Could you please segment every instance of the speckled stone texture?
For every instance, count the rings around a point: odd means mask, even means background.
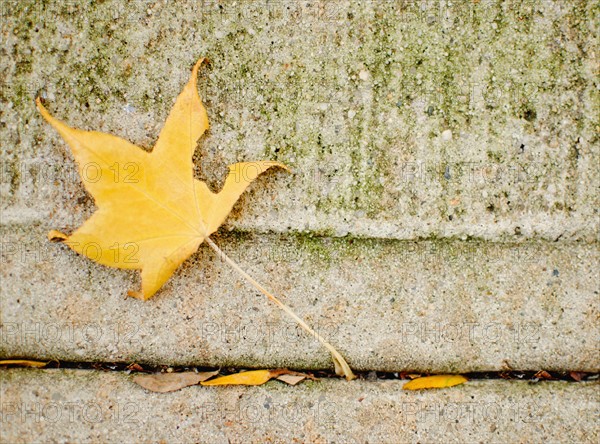
[[[239,2],[141,2],[91,4],[3,2],[3,108],[0,120],[2,147],[2,333],[0,349],[5,354],[40,355],[66,359],[116,359],[246,365],[273,363],[313,367],[326,365],[327,358],[277,312],[252,296],[222,264],[209,265],[211,255],[203,250],[183,266],[158,297],[146,304],[120,299],[127,289],[138,288],[137,274],[103,268],[45,240],[48,229],[72,231],[92,213],[95,205],[86,193],[66,145],[35,111],[33,100],[39,94],[53,113],[78,127],[111,132],[150,148],[195,60],[202,55],[211,60],[198,79],[213,128],[198,144],[197,175],[218,189],[228,163],[238,160],[275,159],[288,163],[295,173],[271,172],[258,179],[228,219],[220,245],[277,292],[343,350],[357,368],[496,369],[507,363],[527,367],[598,369],[598,177],[598,91],[594,84],[596,7],[587,2],[482,2],[449,5],[433,2]]]
[[[230,162],[276,159],[289,165],[293,172],[269,171],[248,189],[215,240],[233,259],[274,291],[342,352],[354,369],[438,372],[492,371],[506,368],[597,371],[600,367],[599,286],[600,171],[598,61],[598,3],[573,0],[371,1],[213,0],[0,1],[0,36],[0,357],[244,367],[331,368],[327,352],[267,301],[256,294],[204,245],[184,264],[156,297],[145,303],[123,296],[140,285],[138,273],[105,268],[45,239],[49,229],[73,232],[94,210],[94,200],[86,193],[67,146],[35,110],[34,97],[42,97],[51,113],[75,127],[112,133],[150,150],[196,59],[208,57],[197,82],[212,125],[194,155],[196,177],[218,190]],[[166,395],[148,394],[122,372],[0,370],[0,442],[128,442],[242,442],[598,442],[598,384],[475,381],[449,390],[420,393],[402,392],[400,381],[318,381],[291,387],[273,382],[258,388],[192,388]]]
[[[598,5],[587,1],[482,1],[472,2],[402,1],[327,2],[279,1],[220,2],[195,0],[186,2],[147,1],[53,2],[49,5],[3,0],[1,73],[3,82],[0,138],[3,144],[2,221],[20,224],[38,222],[47,227],[73,229],[93,210],[93,202],[84,192],[64,143],[35,112],[34,96],[46,98],[50,112],[74,126],[114,133],[142,146],[151,147],[194,62],[203,55],[212,61],[200,74],[200,92],[206,104],[212,129],[199,145],[198,174],[217,187],[229,162],[268,158],[288,163],[295,173],[262,179],[228,223],[231,228],[264,232],[293,232],[412,239],[418,237],[478,237],[491,240],[532,238],[598,240],[600,194],[597,68]]]
[[[2,424],[0,440],[12,443],[45,442],[121,442],[134,435],[138,442],[259,443],[381,443],[436,442],[468,443],[477,442],[525,442],[532,443],[559,442],[596,443],[599,437],[598,412],[600,401],[597,383],[544,382],[535,384],[517,381],[472,381],[447,391],[409,392],[401,390],[404,381],[362,381],[322,380],[291,387],[279,382],[270,382],[260,387],[192,387],[168,394],[151,393],[133,383],[125,374],[63,370],[31,371],[11,370],[0,373],[0,394],[2,398]]]
[[[572,0],[366,1],[165,1],[5,1],[0,1],[0,148],[0,356],[248,367],[330,368],[329,355],[261,296],[257,296],[205,246],[182,266],[157,296],[145,303],[123,296],[140,285],[138,273],[105,268],[45,239],[49,229],[71,232],[95,211],[93,199],[86,193],[67,146],[35,110],[34,97],[41,96],[52,114],[75,127],[113,133],[150,150],[196,59],[208,57],[197,82],[212,125],[195,154],[196,177],[219,190],[229,163],[245,160],[279,160],[291,166],[292,174],[274,170],[260,177],[239,202],[215,240],[238,263],[277,293],[347,357],[354,369],[452,372],[506,369],[599,370],[600,214],[598,44],[600,8],[597,2]],[[137,435],[151,441],[264,441],[264,435],[278,441],[342,442],[437,441],[598,441],[598,386],[552,383],[533,386],[504,382],[479,382],[445,392],[404,394],[397,383],[324,381],[293,388],[272,384],[257,389],[189,390],[164,397],[146,394],[123,375],[68,372],[2,371],[2,440],[120,441]],[[134,405],[135,422],[121,409],[118,424],[42,420],[49,399],[62,404],[94,400],[103,414]],[[240,419],[241,396],[254,403],[259,415],[276,414],[295,404],[309,412],[289,427]],[[447,403],[474,403],[483,420],[446,420]],[[34,407],[21,421],[4,421],[6,410],[22,399]],[[323,421],[310,410],[329,400],[336,406]],[[216,417],[203,422],[202,403],[217,407]],[[542,410],[542,420],[523,420],[534,404]],[[516,404],[522,410],[488,421],[500,404],[500,415]],[[421,415],[408,417],[414,402]]]
[[[310,238],[306,236],[234,235],[217,237],[217,242],[243,268],[268,285],[303,318],[341,350],[354,368],[366,370],[474,371],[501,370],[508,366],[521,369],[598,370],[598,250],[594,244],[533,242],[522,244],[451,241],[408,242],[395,240]],[[44,243],[41,251],[29,244],[31,238],[44,238],[44,228],[39,227],[2,233],[16,249],[5,261],[0,276],[3,283],[3,318],[1,352],[8,356],[31,356],[72,360],[146,362],[156,364],[192,364],[205,366],[323,368],[332,366],[327,351],[263,296],[259,295],[205,245],[185,263],[157,296],[144,303],[124,296],[127,290],[139,286],[139,274],[100,266],[60,245]]]

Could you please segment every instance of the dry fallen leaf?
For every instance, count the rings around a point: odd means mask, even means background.
[[[310,376],[285,369],[278,369],[276,370],[259,370],[242,372],[217,378],[209,381],[202,382],[201,385],[207,386],[226,385],[250,385],[254,386],[261,385],[267,382],[272,378],[276,378],[291,385],[293,385]]]
[[[94,198],[97,208],[94,214],[78,229],[63,240],[73,250],[103,265],[127,269],[141,269],[142,292],[128,292],[133,296],[146,300],[154,295],[184,261],[197,250],[200,244],[222,224],[241,194],[256,177],[270,167],[287,168],[283,164],[273,161],[241,162],[229,166],[229,173],[219,194],[211,192],[205,183],[194,178],[192,158],[198,138],[209,128],[208,118],[197,92],[197,75],[202,59],[193,68],[191,78],[177,99],[153,150],[149,153],[119,137],[98,132],[75,129],[52,117],[37,98],[37,106],[42,115],[60,134],[69,145],[80,169],[80,174],[87,190]],[[61,239],[61,233],[53,231],[49,235],[54,239]]]
[[[201,385],[205,386],[226,385],[251,385],[255,386],[264,384],[272,378],[275,377],[270,370],[258,370],[254,371],[247,371],[220,377],[209,381],[202,382]]]
[[[132,379],[135,383],[150,391],[163,393],[176,391],[189,386],[195,385],[212,377],[218,374],[218,370],[211,372],[193,372],[171,373],[160,373],[149,375],[144,375],[136,376]]]
[[[403,386],[403,389],[408,390],[417,390],[433,388],[444,388],[459,385],[469,380],[461,375],[436,375],[434,376],[420,377],[410,381]]]
[[[93,215],[70,236],[53,230],[48,233],[49,240],[63,242],[77,252],[101,264],[117,268],[141,270],[142,286],[141,291],[129,291],[128,295],[144,300],[153,296],[179,267],[204,241],[252,285],[280,307],[331,352],[336,372],[349,380],[355,378],[349,366],[339,352],[266,289],[252,278],[222,252],[209,237],[223,223],[241,194],[256,177],[271,167],[288,168],[281,163],[274,161],[241,162],[229,166],[229,172],[222,189],[219,193],[213,193],[205,183],[194,178],[192,158],[198,139],[209,127],[206,111],[197,93],[197,74],[203,58],[192,69],[191,77],[176,101],[153,149],[150,153],[118,137],[103,133],[72,128],[51,116],[38,98],[36,102],[39,112],[59,133],[70,146],[85,187],[94,198],[97,208]]]
[[[138,372],[144,371],[143,367],[140,365],[136,363],[131,363],[126,368],[127,370],[136,371],[140,371]]]
[[[570,374],[571,378],[578,382],[581,382],[586,375],[587,374],[583,372],[571,371]]]
[[[28,360],[0,360],[0,365],[12,365],[26,367],[42,368],[46,366],[49,362],[45,362]]]
[[[283,374],[279,376],[276,379],[284,382],[290,385],[295,385],[307,378],[307,375],[293,374]]]
[[[545,370],[539,370],[534,376],[534,378],[544,379],[548,379],[549,380],[554,378]]]

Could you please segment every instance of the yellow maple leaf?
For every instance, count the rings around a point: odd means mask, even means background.
[[[153,296],[187,258],[197,250],[200,244],[222,224],[241,194],[256,177],[269,168],[275,166],[286,168],[283,164],[273,161],[241,162],[231,165],[222,190],[218,193],[211,192],[205,183],[194,178],[192,158],[198,139],[209,127],[206,111],[197,93],[197,74],[203,58],[193,68],[190,79],[177,99],[153,150],[149,153],[121,138],[103,133],[72,128],[51,116],[38,98],[36,102],[40,113],[60,134],[69,145],[77,163],[86,189],[94,198],[97,208],[93,215],[69,237],[55,231],[49,233],[52,238],[62,240],[75,251],[103,265],[120,268],[141,270],[142,284],[141,292],[130,291],[129,295],[145,300]]]
[[[350,380],[356,378],[340,353],[285,305],[226,256],[209,237],[224,221],[239,197],[256,177],[271,167],[287,168],[284,164],[274,161],[241,162],[231,165],[222,190],[214,194],[205,183],[194,178],[192,158],[197,141],[209,126],[207,114],[197,92],[197,77],[199,68],[204,59],[200,59],[193,68],[190,79],[176,100],[152,152],[148,152],[118,137],[103,133],[72,128],[51,116],[38,98],[36,104],[41,114],[59,133],[68,144],[79,166],[80,175],[87,190],[94,198],[97,208],[93,215],[70,236],[51,229],[47,236],[50,240],[64,242],[75,251],[103,265],[126,269],[141,269],[142,291],[128,291],[130,296],[145,300],[153,296],[188,257],[205,241],[244,278],[276,304],[326,347],[331,352],[336,372]]]

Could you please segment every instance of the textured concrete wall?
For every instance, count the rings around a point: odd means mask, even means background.
[[[233,234],[217,239],[224,249],[281,293],[298,312],[323,329],[356,368],[500,369],[504,362],[523,368],[598,368],[598,289],[599,170],[598,4],[584,1],[471,1],[448,3],[435,1],[308,2],[257,0],[248,2],[189,1],[75,2],[2,2],[1,115],[2,330],[1,353],[75,359],[123,359],[256,366],[276,364],[312,367],[328,366],[327,356],[318,346],[299,336],[247,340],[242,333],[208,338],[205,326],[274,323],[283,332],[286,320],[246,288],[204,249],[185,265],[159,295],[147,304],[121,298],[126,290],[138,286],[136,274],[101,267],[60,246],[45,243],[48,229],[73,230],[94,211],[93,199],[86,194],[66,145],[35,111],[34,97],[43,96],[50,111],[73,126],[113,133],[150,149],[195,60],[205,55],[212,63],[200,73],[199,86],[212,126],[197,150],[197,175],[218,189],[229,162],[269,158],[289,164],[295,173],[271,172],[251,187],[226,224]],[[475,327],[481,336],[439,339],[435,330],[458,325],[466,335]]]

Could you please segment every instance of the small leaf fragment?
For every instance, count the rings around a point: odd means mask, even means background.
[[[553,378],[548,372],[544,370],[539,370],[534,376],[535,378],[551,380]]]
[[[48,240],[52,242],[61,242],[67,239],[69,237],[63,233],[56,230],[50,230],[47,235]]]
[[[572,371],[570,373],[571,378],[578,382],[580,382],[585,378],[586,374],[587,373],[582,372]]]
[[[144,371],[143,367],[140,365],[136,363],[132,363],[127,366],[127,370],[133,371],[137,371],[141,372]]]
[[[279,376],[275,379],[281,380],[289,385],[295,385],[307,378],[307,375],[295,374],[283,374]]]
[[[212,377],[218,374],[218,370],[211,372],[201,372],[197,373],[193,372],[171,373],[160,373],[149,375],[142,375],[134,377],[133,381],[137,384],[150,391],[162,393],[176,391],[189,386],[195,385]]]
[[[24,367],[28,367],[41,368],[45,367],[49,362],[45,362],[28,360],[0,360],[0,365],[12,365]]]
[[[433,388],[445,388],[454,386],[465,383],[468,379],[461,375],[435,375],[435,376],[419,377],[408,382],[402,387],[406,390],[417,390]]]
[[[203,372],[196,373],[202,377],[202,381],[205,381],[217,375],[218,375],[219,371],[217,370],[213,370],[215,371]]]

